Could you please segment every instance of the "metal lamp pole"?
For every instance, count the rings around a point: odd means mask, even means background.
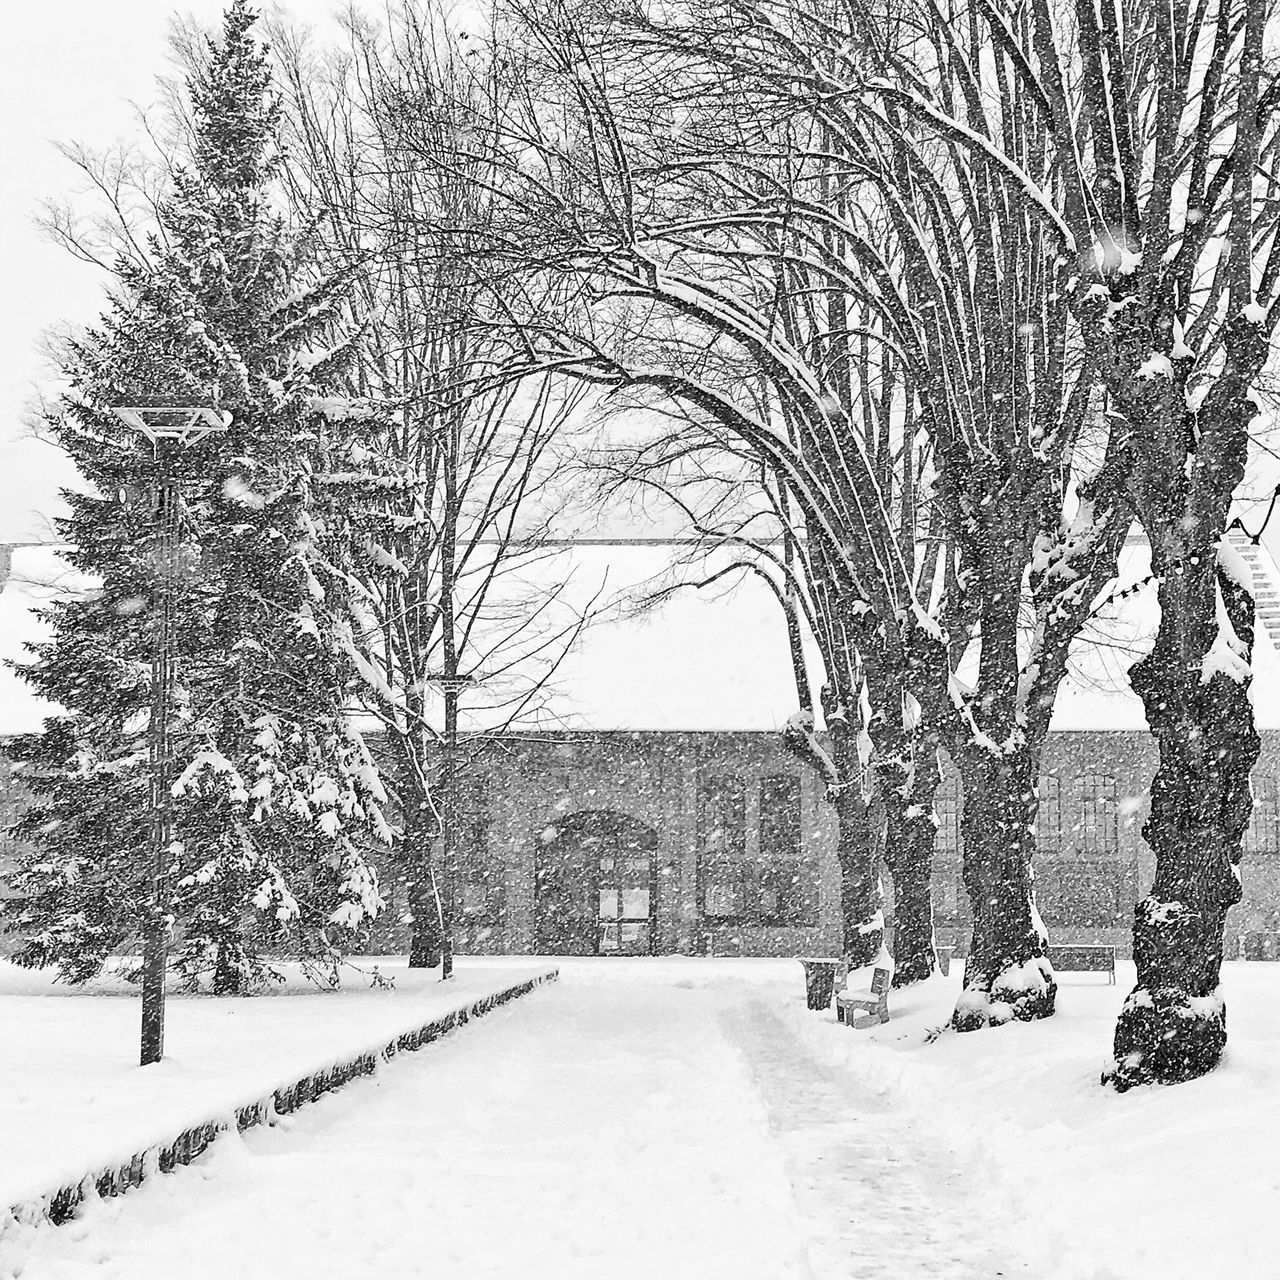
[[[441,688],[444,699],[444,730],[442,742],[441,779],[441,884],[437,888],[437,904],[440,915],[441,937],[441,982],[450,979],[453,971],[454,949],[454,914],[459,806],[457,768],[458,716],[459,698],[462,690],[475,682],[471,675],[428,675],[426,683]]]
[[[172,631],[179,497],[174,462],[177,449],[229,425],[231,416],[208,405],[177,404],[170,400],[141,399],[112,409],[118,418],[153,444],[158,489],[154,547],[157,592],[153,605],[152,695],[148,740],[150,775],[150,888],[143,921],[143,960],[140,1062],[145,1067],[163,1058],[168,933],[173,865],[172,776],[173,770],[170,729],[175,668]]]

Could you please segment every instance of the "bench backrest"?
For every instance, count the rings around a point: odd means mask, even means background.
[[[1063,945],[1050,947],[1049,957],[1054,967],[1066,971],[1113,971],[1115,963],[1115,948],[1108,946]]]

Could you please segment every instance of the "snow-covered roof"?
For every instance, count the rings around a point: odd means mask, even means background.
[[[725,579],[703,589],[681,586],[644,611],[631,607],[647,590],[682,578],[670,568],[681,549],[668,544],[596,543],[576,546],[546,561],[546,573],[560,582],[572,576],[567,596],[584,608],[594,598],[599,613],[558,668],[535,722],[543,728],[654,731],[774,731],[796,710],[796,696],[782,614],[770,588],[747,573]],[[1153,582],[1118,601],[1103,605],[1072,653],[1069,678],[1060,691],[1052,724],[1057,730],[1146,729],[1141,703],[1128,689],[1126,669],[1151,643],[1159,616]],[[49,547],[14,547],[0,598],[0,659],[24,659],[23,643],[40,637],[45,629],[32,610],[58,592],[83,588],[83,582]],[[1253,700],[1259,728],[1280,729],[1280,575],[1265,543],[1255,548],[1242,539],[1237,545],[1254,576],[1262,619],[1255,646]],[[0,673],[0,734],[36,730],[48,709],[6,662]],[[1124,549],[1113,593],[1143,582],[1150,570],[1147,547],[1133,542]]]
[[[649,590],[671,586],[683,576],[668,571],[679,548],[668,545],[613,544],[576,547],[572,553],[581,589],[603,584],[603,608],[556,671],[548,711],[567,727],[640,730],[776,730],[796,711],[797,699],[783,614],[768,586],[746,574],[702,589],[686,585],[670,592],[658,604],[639,612],[631,606]]]

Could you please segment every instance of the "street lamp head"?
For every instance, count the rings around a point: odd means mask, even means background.
[[[111,411],[121,422],[153,443],[170,439],[181,445],[190,445],[212,433],[226,430],[232,420],[231,412],[219,409],[208,401],[184,401],[180,398],[134,397],[129,404],[112,406]]]
[[[422,679],[423,686],[438,688],[447,693],[457,693],[478,683],[477,679],[474,675],[458,673],[451,675],[441,672],[428,672]]]

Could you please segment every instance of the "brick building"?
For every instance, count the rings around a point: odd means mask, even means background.
[[[839,883],[833,818],[813,772],[798,766],[769,731],[554,733],[512,743],[473,770],[464,819],[455,896],[459,951],[483,953],[787,955],[829,952],[840,944]],[[1042,775],[1036,871],[1039,909],[1054,939],[1110,943],[1128,952],[1133,905],[1154,873],[1154,860],[1140,836],[1156,757],[1152,742],[1138,731],[1054,731]],[[1265,731],[1263,753],[1254,775],[1255,807],[1242,867],[1246,898],[1228,915],[1228,953],[1273,959],[1280,926],[1280,731]],[[959,787],[948,763],[939,797],[939,830],[932,881],[938,942],[963,945],[970,919],[960,878]],[[393,906],[380,937],[394,950],[404,945],[396,885],[388,884]],[[886,875],[888,915],[892,915],[892,882]]]

